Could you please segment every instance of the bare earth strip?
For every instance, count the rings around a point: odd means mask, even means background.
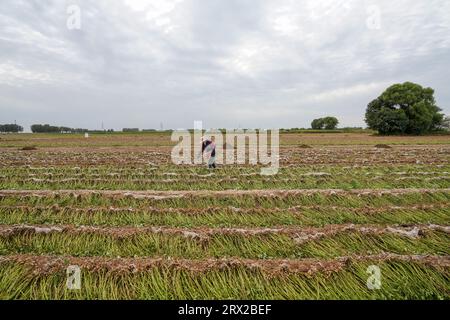
[[[327,273],[338,272],[344,269],[353,262],[400,262],[417,263],[436,268],[442,269],[446,272],[450,266],[450,256],[401,255],[384,253],[379,255],[363,256],[347,256],[329,260],[319,259],[271,259],[267,260],[230,258],[196,260],[182,259],[152,258],[113,258],[91,257],[18,255],[0,256],[0,265],[7,263],[17,263],[31,267],[35,275],[44,275],[64,271],[70,265],[76,265],[88,271],[104,271],[127,274],[146,271],[156,268],[165,268],[173,270],[185,270],[202,273],[214,270],[225,270],[238,267],[256,271],[260,271],[270,275],[276,275],[293,273],[300,274],[313,274],[318,272]]]

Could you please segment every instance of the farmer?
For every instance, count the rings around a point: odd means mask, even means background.
[[[203,137],[202,140],[202,151],[201,151],[205,156],[207,159],[209,156],[208,163],[208,167],[209,169],[214,168],[216,168],[216,162],[215,164],[216,158],[216,151],[215,138],[211,136],[211,140]]]

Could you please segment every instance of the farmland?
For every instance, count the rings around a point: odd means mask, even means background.
[[[450,299],[450,136],[385,137],[359,133],[317,134],[283,134],[281,138],[279,174],[272,176],[261,176],[259,166],[243,165],[222,165],[212,172],[202,165],[173,165],[170,157],[173,144],[166,133],[145,134],[98,134],[86,139],[81,135],[0,135],[0,299],[7,299],[375,299]],[[66,289],[66,267],[77,264],[82,270],[81,290]],[[380,289],[370,291],[366,284],[369,275],[366,271],[370,265],[379,266],[382,276]],[[35,150],[21,150],[27,146],[34,146]],[[384,143],[390,148],[374,147]]]

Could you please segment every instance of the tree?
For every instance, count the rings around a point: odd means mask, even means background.
[[[440,126],[440,129],[448,131],[450,131],[450,116],[448,116],[444,118]]]
[[[122,132],[138,132],[141,130],[138,128],[124,128],[123,127]]]
[[[339,122],[337,118],[335,117],[327,117],[323,119],[325,129],[328,130],[332,130],[336,129]]]
[[[5,125],[0,125],[0,132],[7,133],[16,133],[21,132],[23,131],[23,127],[19,125],[15,124],[3,124]]]
[[[443,120],[443,114],[440,113],[441,109],[435,104],[434,94],[434,90],[430,88],[424,88],[416,83],[406,82],[402,84],[395,84],[386,89],[380,96],[368,104],[366,112],[365,120],[370,129],[376,130],[381,134],[396,134],[400,133],[415,134],[419,134],[429,132],[438,129]]]
[[[311,124],[312,129],[316,130],[320,130],[324,129],[328,130],[332,130],[336,129],[339,122],[337,118],[333,117],[326,117],[324,118],[314,119]]]
[[[323,129],[324,124],[323,123],[323,119],[321,118],[319,119],[314,119],[311,124],[312,129],[316,130],[320,130]]]
[[[31,127],[31,131],[34,133],[57,133],[61,132],[60,127],[55,126],[51,126],[48,124],[40,125],[42,124],[33,124]]]
[[[39,124],[35,124],[31,126],[31,131],[34,133],[81,133],[88,132],[88,130],[87,129],[77,128],[73,128],[62,126],[51,126],[48,124],[43,125]]]

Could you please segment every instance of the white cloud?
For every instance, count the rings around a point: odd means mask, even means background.
[[[49,83],[53,81],[52,75],[48,73],[43,73],[34,71],[27,69],[20,68],[14,65],[6,63],[2,63],[0,66],[0,84],[6,84],[12,86],[17,86],[22,87],[27,81],[31,81],[41,83]]]
[[[335,101],[342,98],[350,97],[354,96],[372,94],[373,98],[377,96],[387,87],[393,83],[389,82],[380,82],[378,83],[374,83],[360,84],[354,85],[321,92],[309,95],[305,97],[304,101],[307,102],[313,101],[316,102]]]

